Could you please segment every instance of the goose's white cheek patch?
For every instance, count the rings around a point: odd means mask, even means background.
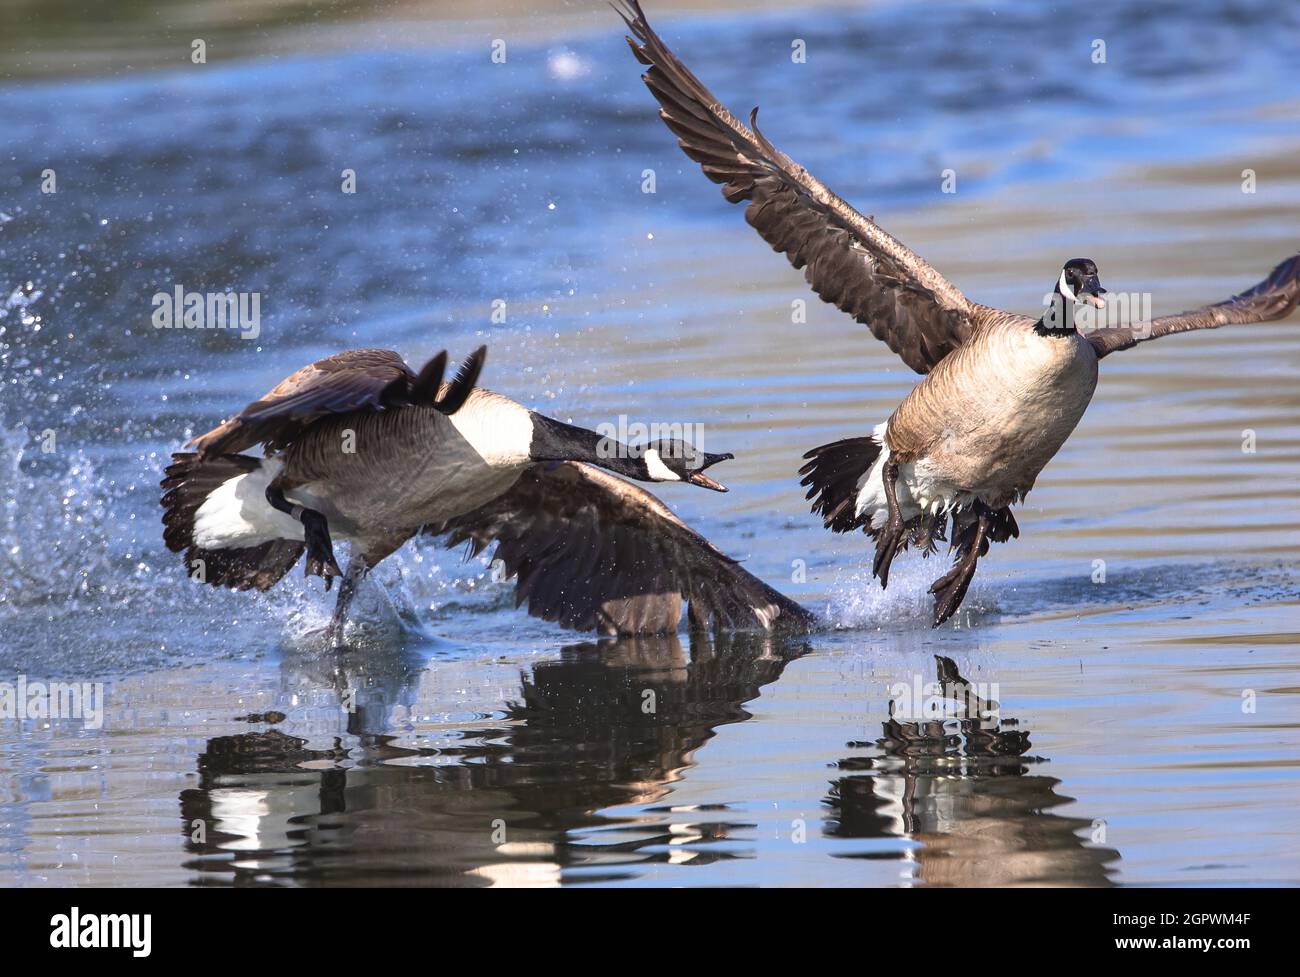
[[[1063,296],[1073,301],[1077,301],[1077,297],[1068,283],[1065,270],[1063,269],[1060,276],[1058,284],[1058,289]]]
[[[679,476],[665,465],[656,449],[649,449],[644,453],[644,457],[649,475],[657,481],[674,481],[681,480]]]

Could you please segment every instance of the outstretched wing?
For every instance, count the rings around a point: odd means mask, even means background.
[[[466,360],[449,386],[441,384],[448,357],[445,351],[430,359],[417,376],[395,351],[368,348],[345,351],[318,361],[295,372],[241,412],[190,443],[201,457],[240,452],[261,442],[269,453],[282,449],[312,423],[327,415],[424,403],[451,414],[459,407],[476,381],[486,353],[482,347]]]
[[[1291,313],[1300,301],[1300,253],[1277,265],[1268,277],[1250,289],[1219,303],[1194,310],[1154,319],[1150,323],[1100,329],[1087,336],[1099,358],[1166,335],[1200,329],[1210,329],[1231,324],[1242,324],[1280,319]]]
[[[567,462],[549,469],[539,464],[527,470],[509,491],[473,512],[425,529],[451,546],[469,540],[474,554],[495,541],[495,558],[502,560],[508,574],[516,576],[516,605],[527,602],[529,613],[569,628],[615,634],[675,633],[686,603],[692,626],[718,631],[791,627],[806,631],[815,625],[815,618],[801,606],[773,590],[690,529],[656,497],[638,487],[586,464]]]
[[[675,134],[684,153],[701,164],[705,176],[723,185],[723,195],[729,202],[750,201],[745,218],[774,249],[785,254],[819,296],[866,325],[913,369],[924,374],[968,337],[981,310],[930,265],[844,201],[768,141],[757,128],[755,108],[748,127],[735,118],[668,48],[648,23],[637,0],[616,0],[614,5],[637,40],[628,39],[637,58],[650,69],[641,77],[661,105],[660,116]]]

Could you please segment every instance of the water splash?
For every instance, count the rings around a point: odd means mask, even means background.
[[[108,508],[93,464],[82,449],[43,459],[37,446],[41,435],[19,428],[0,431],[0,449],[5,463],[0,466],[0,600],[0,619],[27,607],[41,606],[50,600],[74,601],[91,595],[101,586],[98,582],[123,570],[101,550],[81,545],[89,539],[107,533]]]
[[[889,590],[883,590],[867,566],[839,569],[829,591],[829,597],[822,613],[832,628],[842,630],[881,628],[930,628],[935,597],[928,591],[933,580],[942,573],[946,564],[934,561],[899,560],[891,570]],[[960,625],[975,618],[998,614],[1000,609],[996,597],[997,581],[982,580],[977,574],[954,620]]]

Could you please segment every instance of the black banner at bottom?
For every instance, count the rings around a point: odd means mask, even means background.
[[[454,939],[465,953],[481,934],[484,955],[517,954],[522,933],[543,934],[552,954],[562,946],[583,954],[607,940],[627,951],[630,941],[671,953],[688,946],[692,964],[698,947],[737,964],[757,947],[749,941],[794,945],[830,939],[838,947],[863,938],[872,953],[910,952],[958,953],[984,961],[1042,963],[1044,952],[1064,953],[1071,962],[1123,958],[1185,962],[1193,956],[1222,964],[1289,947],[1292,891],[1269,889],[950,890],[838,890],[701,892],[693,909],[689,893],[674,893],[669,903],[658,892],[603,893],[589,904],[580,891],[561,896],[522,895],[508,907],[466,901],[462,892],[442,905],[438,891],[306,889],[289,890],[196,888],[176,890],[0,890],[0,925],[10,961],[36,955],[77,965],[104,961],[128,967],[156,962],[202,964],[206,953],[238,951],[244,962],[277,946],[303,963],[339,964],[352,956],[375,963],[375,951],[415,949],[405,942]]]

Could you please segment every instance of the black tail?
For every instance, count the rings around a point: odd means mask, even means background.
[[[447,415],[451,415],[460,410],[474,389],[486,359],[486,346],[481,346],[465,359],[443,389],[443,381],[449,357],[444,349],[426,363],[413,381],[407,376],[400,377],[387,387],[380,398],[384,406],[430,406]]]
[[[200,459],[196,453],[174,453],[161,484],[165,544],[173,552],[184,552],[187,573],[192,578],[209,584],[243,590],[254,588],[265,591],[275,584],[301,558],[304,543],[290,540],[277,540],[247,548],[206,550],[197,547],[193,541],[195,513],[212,492],[230,479],[260,468],[259,459],[241,455],[218,455]]]
[[[448,358],[448,353],[444,350],[429,360],[421,370],[407,393],[407,400],[414,404],[434,404],[443,379]]]
[[[462,363],[449,383],[445,392],[434,404],[435,408],[447,415],[455,414],[465,403],[476,384],[486,359],[486,346],[480,346]]]
[[[823,516],[825,526],[835,532],[844,533],[868,526],[870,514],[856,515],[855,508],[859,482],[874,463],[881,450],[881,445],[872,437],[857,437],[834,442],[810,450],[803,457],[811,460],[798,471],[803,477],[801,484],[809,487],[806,498],[813,500],[812,511]]]

